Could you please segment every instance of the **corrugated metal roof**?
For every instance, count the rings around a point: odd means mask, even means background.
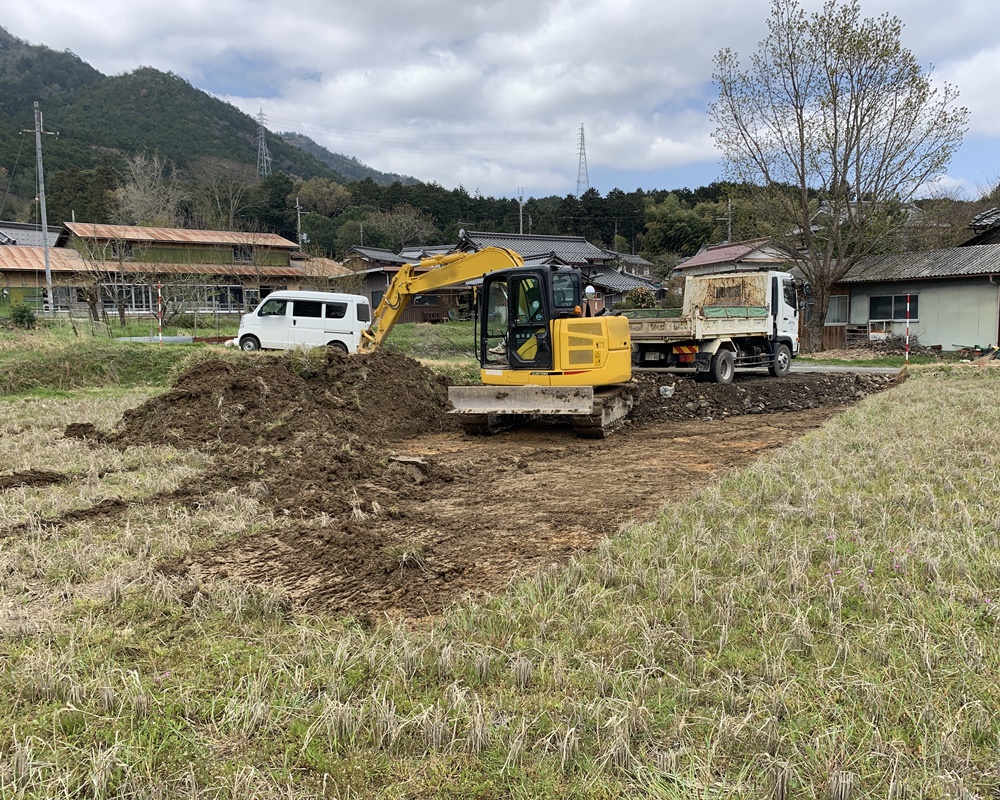
[[[554,254],[568,263],[579,265],[610,261],[613,257],[606,251],[591,244],[582,237],[530,235],[478,232],[465,232],[460,248],[470,247],[479,250],[489,247],[499,247],[512,250],[526,259],[550,254]]]
[[[0,248],[0,272],[6,271],[29,272],[44,272],[45,268],[44,253],[44,247],[14,245]],[[78,253],[72,249],[62,248],[50,248],[49,253],[49,263],[51,272],[73,272],[86,270],[86,266]]]
[[[347,273],[332,271],[337,263],[326,259],[315,259],[316,263],[313,268],[255,266],[251,264],[181,264],[146,262],[125,262],[124,267],[126,272],[137,274],[163,274],[255,276],[298,278],[308,276],[334,276]],[[0,248],[0,272],[45,272],[44,249],[39,247],[5,246]],[[49,249],[49,270],[54,273],[89,273],[91,269],[86,260],[75,250],[66,247]],[[104,272],[115,272],[119,266],[117,262],[102,262],[100,269]]]
[[[683,269],[690,267],[718,264],[736,263],[758,250],[767,243],[767,239],[759,239],[750,241],[724,244],[707,247],[697,254],[677,265],[677,269]]]
[[[978,245],[921,252],[908,252],[868,257],[853,267],[843,279],[843,283],[851,283],[978,276],[1000,274],[1000,245]]]
[[[65,233],[60,235],[58,244],[63,245],[68,238],[67,232],[83,239],[105,241],[124,241],[131,242],[215,245],[245,245],[283,249],[297,249],[294,242],[272,233],[236,232],[99,224],[69,222],[64,225]]]

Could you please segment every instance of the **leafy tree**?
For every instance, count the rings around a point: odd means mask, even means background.
[[[294,188],[294,182],[289,176],[282,173],[273,173],[257,183],[251,195],[251,201],[240,227],[249,231],[273,232],[294,242],[297,235],[297,217],[295,209],[288,199]]]
[[[957,91],[948,84],[938,91],[901,41],[902,22],[896,17],[861,18],[860,0],[826,0],[820,12],[807,15],[796,0],[773,0],[768,34],[744,71],[736,54],[726,48],[716,56],[714,75],[720,94],[710,111],[716,126],[714,137],[732,177],[747,186],[747,197],[776,238],[801,255],[799,267],[811,284],[817,306],[809,324],[811,346],[821,348],[823,325],[832,288],[859,259],[884,248],[901,220],[892,210],[909,201],[917,190],[941,174],[963,138],[969,111],[956,105]]]
[[[369,215],[366,224],[366,241],[369,235],[381,242],[379,246],[398,251],[407,246],[427,243],[436,231],[433,219],[425,213],[411,206],[405,204],[395,208],[390,212],[377,212]]]
[[[289,201],[297,199],[303,209],[327,217],[335,217],[351,203],[352,195],[347,189],[334,181],[326,178],[313,178],[297,183],[294,190],[294,197],[289,197]]]
[[[646,219],[645,230],[640,237],[642,252],[650,256],[672,253],[682,257],[694,255],[709,238],[715,226],[691,209],[682,204],[675,194],[670,194],[661,203],[651,203],[646,211]]]

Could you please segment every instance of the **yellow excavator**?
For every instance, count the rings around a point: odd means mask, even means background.
[[[616,316],[583,316],[582,275],[578,269],[564,266],[525,266],[521,256],[506,248],[489,247],[474,253],[454,253],[404,265],[394,278],[375,311],[372,324],[362,335],[359,352],[370,352],[380,346],[415,296],[450,286],[478,282],[475,344],[483,386],[451,386],[448,397],[468,433],[490,433],[535,416],[556,415],[570,418],[577,435],[600,439],[627,415],[634,403],[635,389],[631,372],[632,350],[628,319]]]

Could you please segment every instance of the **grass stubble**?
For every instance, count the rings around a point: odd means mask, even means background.
[[[1000,598],[1000,504],[996,503],[1000,448],[985,422],[1000,383],[994,371],[926,369],[891,392],[869,398],[804,438],[662,510],[656,521],[632,523],[590,553],[515,581],[505,594],[417,624],[388,621],[375,626],[295,610],[279,590],[222,582],[204,586],[156,572],[158,561],[284,523],[251,497],[228,493],[197,510],[150,502],[205,466],[201,456],[164,447],[118,451],[60,438],[65,422],[86,420],[107,428],[144,393],[4,402],[0,457],[15,469],[57,469],[74,477],[64,484],[0,493],[0,518],[18,534],[0,537],[0,797],[233,798],[548,796],[970,798],[988,796],[1000,783],[996,636]],[[110,496],[132,503],[115,523],[84,520],[57,528],[44,520]]]

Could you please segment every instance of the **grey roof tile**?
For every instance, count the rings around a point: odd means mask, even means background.
[[[608,252],[590,243],[582,237],[563,236],[530,235],[478,232],[465,232],[462,244],[478,250],[488,247],[500,247],[512,250],[526,259],[553,254],[571,264],[579,265],[597,262],[601,264],[612,259]]]
[[[973,276],[1000,274],[1000,245],[978,245],[920,252],[907,252],[868,257],[854,266],[843,279],[843,283],[852,283]]]

